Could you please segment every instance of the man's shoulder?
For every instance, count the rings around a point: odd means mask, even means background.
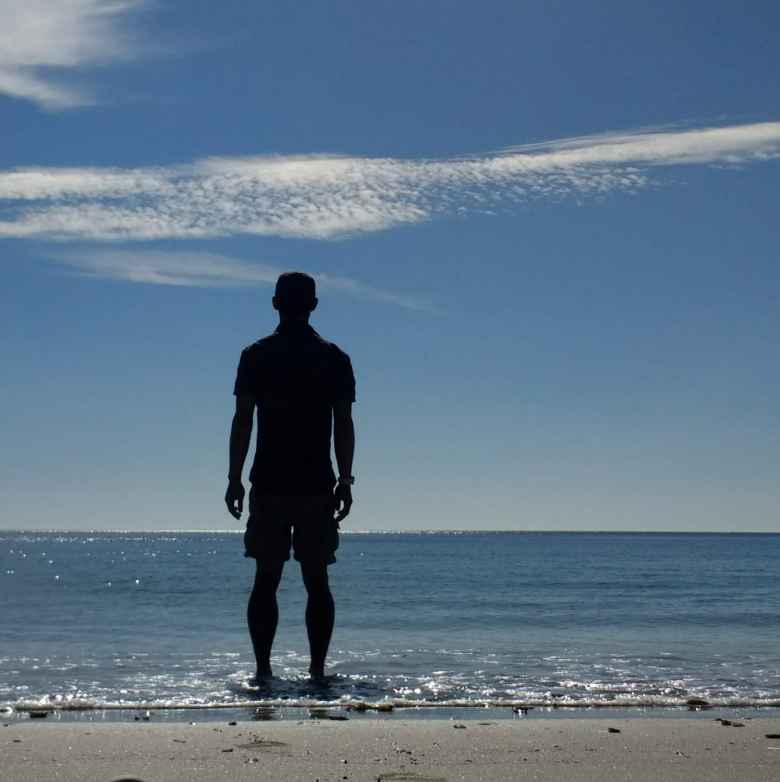
[[[278,340],[279,335],[275,333],[270,334],[260,338],[246,346],[242,350],[242,354],[251,357],[259,354],[273,347]]]
[[[242,355],[250,360],[258,358],[265,354],[285,353],[289,346],[285,334],[275,331],[268,335],[260,338],[243,348]],[[326,339],[312,328],[308,334],[305,342],[312,344],[338,362],[350,362],[349,355],[335,343]]]
[[[336,358],[349,360],[349,357],[345,351],[341,349],[338,345],[324,338],[316,331],[312,330],[312,336],[323,349],[333,354]]]

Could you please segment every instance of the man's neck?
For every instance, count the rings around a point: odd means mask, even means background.
[[[284,331],[301,331],[306,330],[309,326],[309,317],[280,317],[278,329]]]

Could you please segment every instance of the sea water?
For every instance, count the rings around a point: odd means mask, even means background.
[[[313,690],[307,680],[308,652],[304,620],[305,594],[296,562],[289,562],[279,592],[280,622],[272,659],[275,677],[268,690],[255,694],[245,684],[255,670],[244,615],[256,563],[243,557],[242,536],[230,533],[60,533],[0,532],[0,705],[54,704],[75,706],[240,704],[250,699],[271,704],[344,703],[362,702],[450,706],[490,704],[676,706],[696,697],[720,705],[780,705],[780,535],[736,534],[507,533],[345,533],[330,578],[338,610],[327,669],[335,676],[326,687]]]

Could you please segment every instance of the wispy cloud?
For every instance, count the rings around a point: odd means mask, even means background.
[[[581,198],[613,192],[639,190],[660,176],[661,167],[757,163],[780,157],[780,121],[734,126],[612,134],[560,140],[510,149],[489,156],[439,160],[414,160],[333,156],[210,158],[175,167],[140,169],[53,168],[21,169],[0,172],[0,198],[8,202],[8,218],[0,221],[0,237],[34,237],[54,239],[137,240],[216,237],[243,234],[324,239],[424,221],[442,215],[494,210],[514,203],[543,199]]]
[[[272,285],[284,269],[269,264],[253,262],[215,253],[172,251],[138,251],[107,248],[48,254],[50,259],[86,276],[149,284],[189,287],[218,288]],[[345,294],[360,299],[384,302],[412,310],[431,311],[435,309],[431,303],[423,298],[385,290],[349,278],[312,272],[321,289]]]
[[[146,4],[146,0],[0,0],[0,93],[33,101],[43,107],[52,110],[72,108],[93,103],[93,98],[87,88],[63,82],[62,74],[85,66],[125,59],[131,56],[133,48],[125,26],[127,17]]]

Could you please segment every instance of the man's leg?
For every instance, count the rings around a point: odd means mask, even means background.
[[[325,563],[300,562],[303,579],[308,595],[306,611],[306,623],[311,655],[310,673],[313,678],[320,678],[324,677],[325,662],[334,624],[335,612],[334,602],[329,586],[327,567]]]
[[[258,561],[254,584],[248,604],[247,619],[257,665],[257,678],[258,682],[271,677],[270,655],[278,621],[278,608],[276,594],[283,571],[284,562],[271,565],[262,565]]]

